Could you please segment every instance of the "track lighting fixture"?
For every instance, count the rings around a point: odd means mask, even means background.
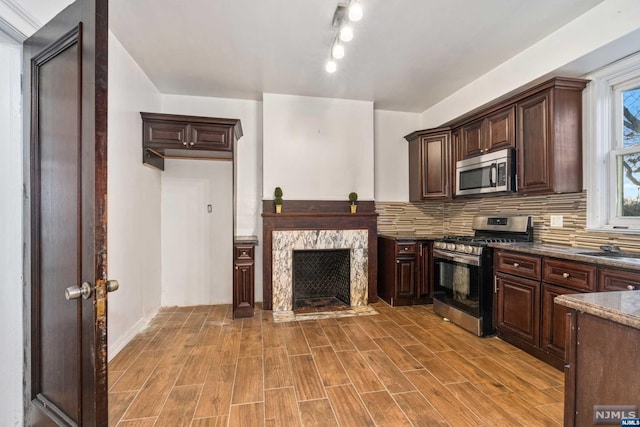
[[[350,24],[361,20],[363,16],[363,10],[360,0],[350,0],[345,4],[340,4],[337,6],[333,16],[332,25],[337,31],[330,49],[329,59],[325,66],[326,71],[333,74],[337,69],[337,63],[334,61],[344,57],[345,51],[343,43],[348,43],[354,38],[353,26]]]

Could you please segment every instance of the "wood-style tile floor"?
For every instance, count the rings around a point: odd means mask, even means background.
[[[233,321],[230,305],[186,307],[162,309],[145,331],[135,337],[109,364],[109,399],[110,425],[123,427],[172,426],[406,426],[561,426],[563,413],[563,374],[497,338],[478,338],[435,315],[430,306],[391,307],[381,302],[374,305],[379,315],[282,323],[273,323],[271,312],[257,309],[255,318]]]

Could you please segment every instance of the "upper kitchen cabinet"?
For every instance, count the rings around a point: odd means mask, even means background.
[[[447,127],[414,132],[404,137],[409,143],[409,193],[410,201],[419,201],[433,199],[442,199],[451,198],[452,167],[451,148],[451,130]]]
[[[143,163],[164,170],[164,158],[171,158],[232,159],[233,155],[234,144],[242,135],[242,128],[239,119],[215,118],[141,112],[143,124]]]
[[[516,137],[515,126],[515,106],[511,105],[464,125],[461,130],[460,151],[460,158],[463,159],[505,148],[515,148],[515,141]]]
[[[557,78],[531,90],[530,94],[517,102],[517,147],[518,151],[517,166],[518,192],[523,194],[566,193],[582,191],[582,91],[586,85],[587,80],[577,79]]]

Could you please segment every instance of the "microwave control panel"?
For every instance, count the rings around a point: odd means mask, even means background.
[[[507,179],[507,173],[506,169],[507,165],[506,162],[502,162],[497,164],[497,170],[496,185],[497,187],[504,186],[508,183],[506,181]]]

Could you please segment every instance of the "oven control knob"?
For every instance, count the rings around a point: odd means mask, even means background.
[[[465,252],[465,245],[463,244],[456,244],[455,246],[455,250],[458,252]]]
[[[443,242],[435,242],[434,244],[434,248],[438,249],[442,249],[443,247]]]
[[[456,247],[457,246],[453,243],[449,243],[446,245],[446,249],[449,250],[454,251]]]
[[[464,252],[469,254],[473,254],[475,248],[473,246],[467,245],[466,245],[464,249]]]

